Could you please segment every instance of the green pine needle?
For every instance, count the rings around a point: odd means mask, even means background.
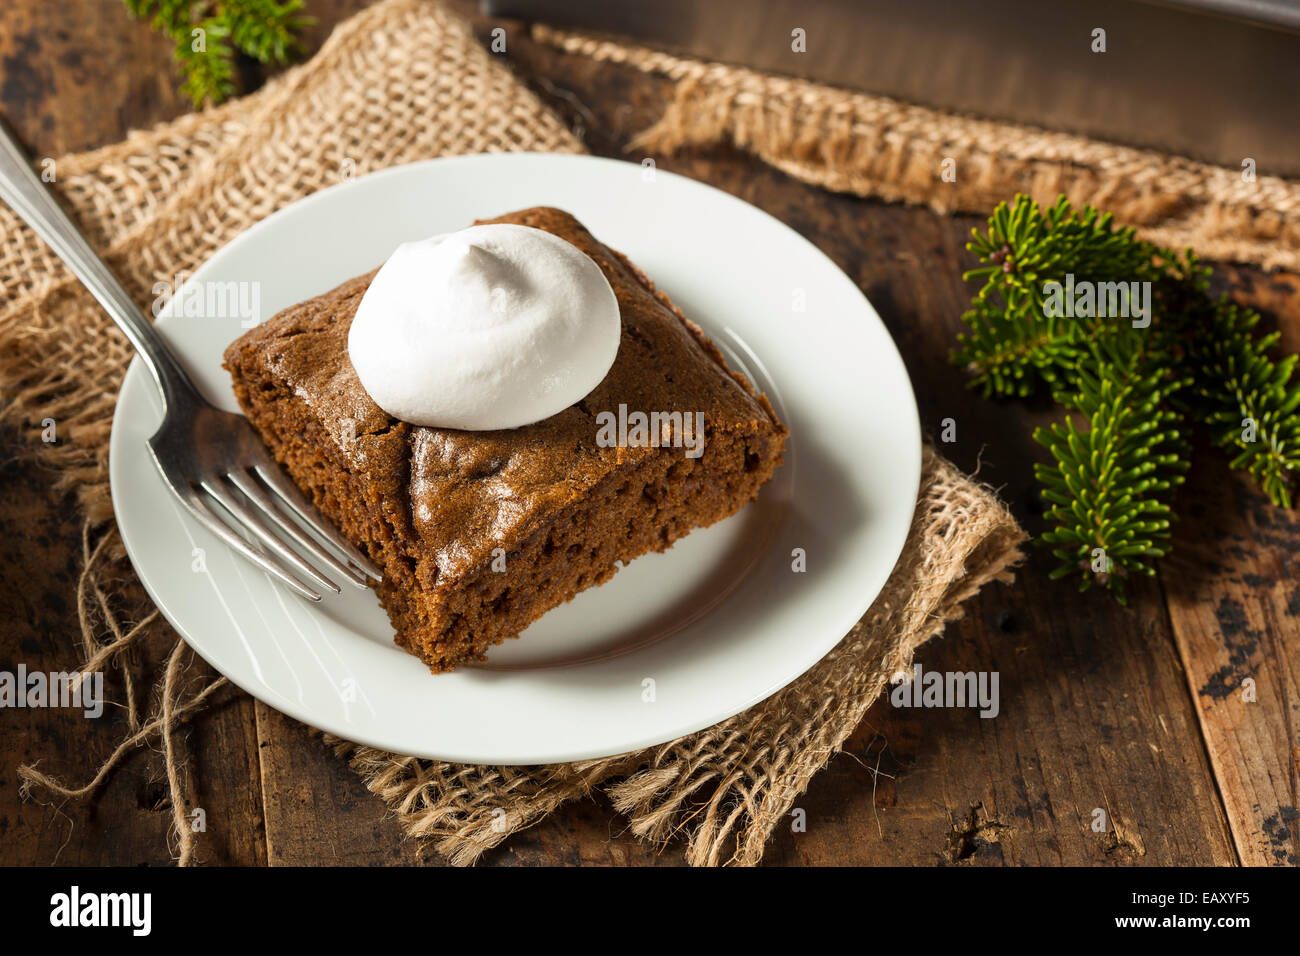
[[[1179,378],[1165,368],[1153,365],[1151,355],[1130,340],[1110,339],[1096,345],[1074,375],[1076,392],[1060,395],[1067,407],[1087,417],[1089,428],[1081,431],[1072,420],[1034,431],[1035,440],[1049,449],[1055,460],[1055,465],[1036,464],[1035,473],[1051,506],[1045,516],[1056,525],[1039,539],[1061,562],[1051,576],[1060,577],[1078,570],[1082,591],[1094,583],[1108,587],[1123,604],[1125,599],[1124,582],[1132,574],[1153,575],[1153,561],[1166,553],[1173,513],[1168,503],[1188,466],[1183,416],[1167,404],[1170,396],[1192,384],[1191,376]]]
[[[964,278],[979,283],[951,361],[967,369],[971,385],[988,397],[1026,397],[1045,390],[1074,417],[1034,433],[1054,461],[1035,468],[1053,527],[1038,539],[1061,561],[1052,576],[1078,575],[1082,589],[1101,584],[1123,602],[1128,577],[1155,574],[1155,563],[1168,552],[1174,493],[1189,466],[1188,425],[1207,425],[1216,443],[1233,454],[1232,467],[1248,472],[1275,504],[1289,508],[1300,467],[1300,384],[1292,381],[1297,357],[1271,358],[1278,334],[1253,337],[1259,314],[1209,295],[1210,271],[1189,251],[1181,255],[1147,242],[1088,205],[1076,211],[1063,196],[1045,211],[1026,196],[995,208],[986,233],[975,229],[967,246],[981,261]],[[1066,283],[1068,275],[1075,287],[1114,288],[1119,295],[1135,281],[1149,288],[1149,323],[1102,313],[1070,316],[1047,291],[1050,283]]]
[[[1117,229],[1109,215],[1102,215],[1090,206],[1077,214],[1062,196],[1045,214],[1028,198],[1018,196],[1014,205],[1000,204],[990,220],[987,235],[975,230],[967,248],[980,256],[983,266],[966,272],[963,278],[983,283],[964,319],[971,331],[961,337],[953,358],[972,372],[972,384],[987,396],[1026,397],[1035,393],[1044,382],[1054,386],[1082,359],[1088,342],[1114,325],[1109,320],[1068,318],[1050,314],[1042,288],[1048,281],[1064,281],[1067,272],[1094,282],[1154,281],[1161,271],[1153,262],[1153,247],[1134,239],[1133,229]]]
[[[184,78],[180,90],[198,107],[206,102],[219,103],[235,93],[235,54],[241,53],[263,63],[284,65],[300,52],[296,32],[315,21],[311,18],[299,16],[304,0],[136,0],[124,0],[129,12],[137,18],[149,19],[152,27],[170,37],[175,42],[175,56]]]

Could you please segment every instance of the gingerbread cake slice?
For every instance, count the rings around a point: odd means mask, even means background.
[[[621,563],[668,547],[691,530],[718,522],[752,501],[780,463],[787,433],[766,398],[727,365],[714,343],[624,256],[602,244],[569,214],[553,208],[532,208],[490,220],[542,229],[568,241],[596,262],[616,294],[622,326],[617,356],[602,382],[581,401],[542,421],[511,430],[469,431],[416,426],[390,417],[370,399],[348,357],[348,329],[374,272],[348,281],[329,292],[285,310],[230,344],[224,356],[240,406],[280,462],[326,517],[384,570],[377,593],[393,624],[397,642],[438,673],[483,656],[490,646],[517,634],[544,612],[611,578]]]

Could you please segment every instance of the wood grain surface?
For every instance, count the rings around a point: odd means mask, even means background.
[[[1035,552],[1010,587],[993,587],[968,604],[967,616],[919,653],[927,670],[998,670],[1002,712],[990,721],[963,709],[897,710],[883,700],[799,800],[807,831],[778,830],[766,864],[1020,865],[1025,864],[1294,864],[1300,861],[1300,524],[1230,472],[1222,455],[1201,446],[1183,501],[1173,554],[1157,579],[1137,588],[1128,608],[1045,576],[1051,562]],[[936,436],[945,417],[956,420],[956,440],[943,453],[997,488],[1030,530],[1042,523],[1030,465],[1040,457],[1030,429],[1055,418],[1049,407],[979,401],[946,362],[968,294],[959,274],[972,261],[962,245],[977,220],[836,195],[799,183],[736,151],[719,149],[653,157],[659,167],[707,181],[764,209],[815,242],[861,287],[883,317],[908,364],[926,430]],[[440,864],[437,853],[416,847],[346,766],[305,727],[230,687],[188,730],[186,774],[208,821],[196,854],[206,864]],[[185,110],[167,43],[112,0],[7,0],[0,22],[0,109],[36,157],[95,147]],[[0,710],[0,864],[163,864],[169,861],[167,792],[155,754],[137,753],[89,800],[63,805],[19,798],[14,766],[45,756],[42,768],[81,781],[127,730],[124,713],[86,722],[59,710]],[[7,430],[0,465],[0,668],[59,669],[73,661],[80,632],[73,588],[82,562],[81,521],[15,431]],[[532,44],[520,24],[507,23],[510,65],[600,154],[641,161],[625,144],[657,118],[671,90],[665,81]],[[659,852],[637,842],[604,800],[574,803],[487,855],[484,864],[681,864],[679,846]],[[1244,268],[1225,268],[1224,289],[1263,309],[1290,351],[1300,351],[1300,283]],[[308,0],[318,24],[306,36],[312,50],[360,0]],[[262,69],[246,63],[240,74],[249,89],[265,78]],[[457,2],[483,36],[492,24]]]

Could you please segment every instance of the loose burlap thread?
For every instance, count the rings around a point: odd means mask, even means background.
[[[466,26],[428,0],[387,0],[341,24],[314,59],[239,101],[130,136],[121,144],[56,160],[57,186],[83,227],[142,307],[152,302],[154,286],[195,269],[219,247],[271,212],[342,178],[432,156],[510,150],[581,152],[582,146],[544,106],[476,43]],[[892,674],[909,666],[914,650],[962,614],[962,603],[991,580],[1008,581],[1024,535],[993,494],[926,447],[918,505],[904,553],[878,600],[836,648],[801,678],[763,703],[712,728],[638,753],[602,760],[541,767],[470,766],[403,757],[327,737],[414,837],[431,843],[453,863],[465,863],[570,800],[604,789],[636,835],[659,844],[680,833],[691,864],[757,863],[773,828],[814,775],[852,732]],[[85,511],[83,570],[77,589],[82,671],[114,668],[119,673],[130,732],[84,786],[70,786],[34,766],[19,768],[25,793],[71,799],[91,795],[120,761],[142,746],[159,744],[171,799],[175,856],[183,865],[196,859],[186,775],[196,770],[183,751],[182,728],[227,684],[206,670],[150,607],[128,565],[113,520],[107,474],[107,446],[115,400],[131,351],[124,338],[45,246],[5,208],[0,208],[0,376],[4,417],[30,432],[38,455]],[[145,695],[136,652],[148,641],[163,662],[155,694]],[[46,417],[59,423],[56,444],[35,440]]]
[[[573,54],[622,65],[674,80],[673,99],[661,119],[629,144],[631,148],[666,153],[684,147],[727,143],[749,151],[797,179],[840,192],[926,205],[942,213],[969,212],[984,214],[1019,191],[1047,205],[1064,193],[1076,204],[1093,203],[1153,242],[1176,250],[1191,246],[1203,257],[1300,272],[1300,182],[1074,135],[963,115],[809,81],[715,63],[538,24],[532,27],[533,38]],[[943,179],[946,160],[955,178]]]

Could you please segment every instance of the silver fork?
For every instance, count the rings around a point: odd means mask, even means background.
[[[285,475],[244,416],[218,410],[202,397],[172,352],[37,176],[8,128],[0,121],[0,198],[31,226],[88,289],[131,341],[161,390],[164,404],[164,422],[148,442],[149,451],[166,484],[195,519],[244,557],[305,598],[321,601],[320,587],[339,594],[340,588],[327,573],[364,589],[382,577],[377,568],[321,516]]]

